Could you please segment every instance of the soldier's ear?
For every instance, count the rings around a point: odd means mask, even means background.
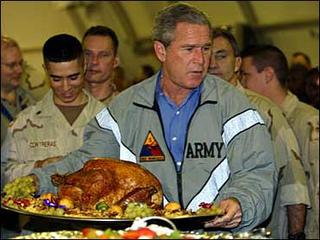
[[[156,55],[160,62],[164,62],[166,58],[166,49],[164,45],[159,41],[155,41],[154,44],[154,50],[156,54]]]
[[[115,58],[113,66],[113,68],[117,68],[120,64],[120,59],[118,55],[115,57]]]
[[[274,79],[276,76],[273,68],[269,66],[264,69],[265,75],[265,81],[267,84],[273,80],[274,80]]]
[[[239,72],[242,62],[242,61],[241,57],[236,57],[235,60],[234,72],[237,73]]]

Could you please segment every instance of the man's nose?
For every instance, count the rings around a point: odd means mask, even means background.
[[[202,48],[197,48],[196,50],[195,48],[194,57],[194,61],[200,64],[203,64],[204,62],[204,53]]]
[[[88,62],[91,64],[98,64],[99,62],[99,56],[95,55],[91,56]]]
[[[22,74],[23,70],[23,68],[22,64],[16,64],[14,67],[14,71],[18,74],[20,74],[18,75]]]
[[[214,55],[212,55],[210,59],[210,67],[212,68],[216,68],[217,66],[217,62]]]
[[[208,71],[210,74],[214,74],[214,72],[217,68],[218,67],[217,62],[218,61],[216,61],[214,56],[211,56],[209,66]]]
[[[62,82],[62,86],[64,91],[66,91],[70,89],[70,85],[68,80],[66,79],[65,78]]]

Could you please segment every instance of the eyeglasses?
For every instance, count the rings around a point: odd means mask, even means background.
[[[23,67],[24,63],[24,60],[20,60],[22,61],[9,63],[3,62],[0,63],[3,65],[4,65],[10,69],[10,70],[14,70],[16,66],[17,67]]]

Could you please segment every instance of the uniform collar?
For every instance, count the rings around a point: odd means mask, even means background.
[[[280,107],[283,111],[286,116],[290,116],[291,114],[297,106],[297,105],[299,101],[296,95],[295,96],[292,92],[288,91],[288,93],[284,100],[280,105]]]
[[[160,74],[160,71],[156,73],[156,74],[149,78],[134,86],[135,89],[136,87],[136,93],[133,99],[133,102],[138,105],[141,105],[145,107],[155,109],[155,103],[156,87],[157,81],[161,73]],[[200,104],[203,104],[207,102],[218,102],[217,81],[224,81],[216,77],[208,74],[204,77],[203,84],[201,95]]]
[[[56,105],[54,104],[53,99],[53,93],[52,89],[49,89],[49,90],[42,100],[38,102],[38,103],[36,106],[36,111],[43,116],[51,116],[52,114],[52,108],[56,108],[58,109]],[[84,89],[82,91],[87,95],[88,99],[88,104],[91,102],[93,97]]]

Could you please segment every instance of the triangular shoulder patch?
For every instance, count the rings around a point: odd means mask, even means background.
[[[156,139],[152,133],[153,132],[149,131],[143,145],[142,149],[140,153],[140,162],[155,161],[164,161],[165,159],[165,157]]]

